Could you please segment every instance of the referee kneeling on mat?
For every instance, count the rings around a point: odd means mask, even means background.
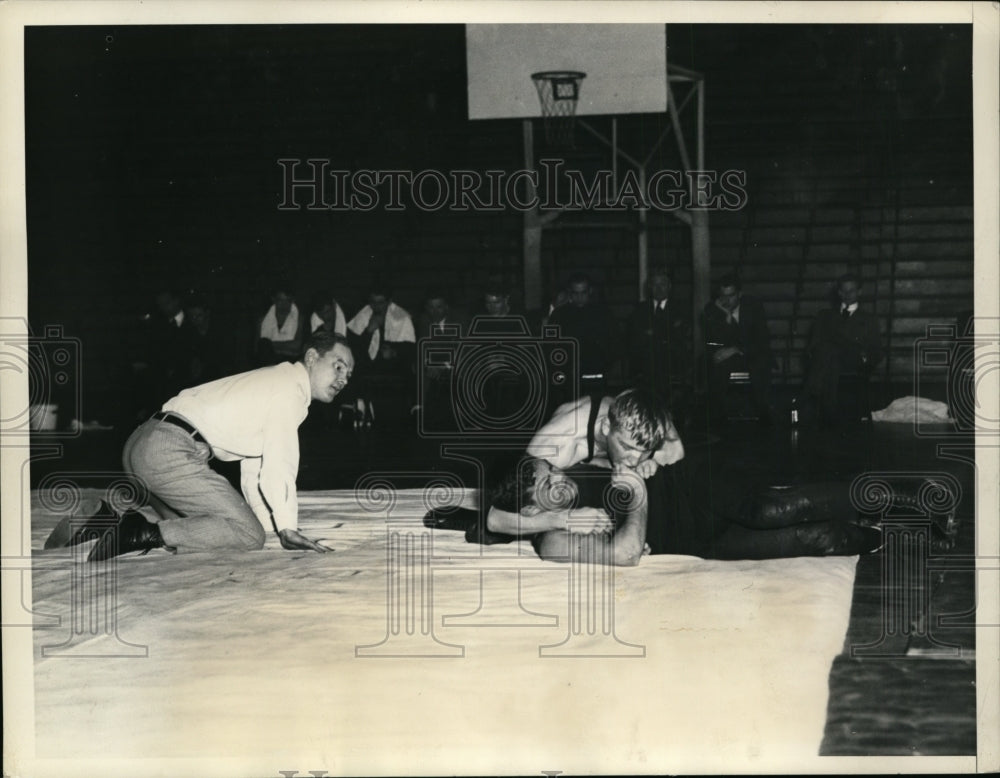
[[[182,391],[133,433],[123,449],[124,470],[138,478],[149,491],[149,505],[121,516],[116,525],[101,536],[87,559],[93,562],[133,551],[164,547],[177,553],[214,550],[258,550],[264,546],[265,528],[274,525],[284,549],[331,550],[299,533],[296,486],[299,461],[298,427],[306,418],[311,400],[329,403],[346,385],[354,370],[354,357],[344,336],[320,331],[305,341],[302,359],[238,374]],[[213,456],[225,461],[240,460],[242,497],[223,476],[208,467]]]

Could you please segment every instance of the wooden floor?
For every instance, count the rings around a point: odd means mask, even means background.
[[[850,756],[943,755],[976,755],[975,625],[973,554],[975,529],[972,440],[946,428],[936,437],[917,436],[910,424],[862,424],[830,430],[781,426],[763,428],[749,421],[732,425],[720,439],[691,428],[685,438],[687,447],[710,446],[745,470],[748,476],[782,481],[851,479],[862,473],[895,473],[899,478],[941,473],[953,475],[962,490],[957,537],[950,551],[923,546],[923,541],[936,534],[925,527],[915,533],[908,517],[890,520],[887,548],[859,560],[849,630],[842,653],[832,666],[827,724],[821,754]],[[455,460],[441,461],[439,442],[418,439],[414,434],[375,429],[360,434],[347,429],[330,429],[312,418],[301,428],[302,459],[299,480],[300,490],[350,488],[360,475],[380,470],[423,472],[446,469],[458,474],[470,485],[475,485],[475,468]],[[64,443],[59,457],[34,461],[31,480],[35,486],[50,472],[117,470],[122,434],[92,433]]]

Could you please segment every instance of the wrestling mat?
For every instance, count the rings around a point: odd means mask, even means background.
[[[374,488],[367,491],[308,492],[300,495],[301,530],[335,548],[331,554],[284,551],[272,533],[263,552],[172,555],[161,550],[104,563],[84,563],[91,544],[43,552],[44,540],[65,511],[52,494],[32,493],[35,711],[36,754],[82,769],[88,759],[132,760],[130,774],[170,774],[166,765],[200,765],[193,774],[276,775],[282,770],[327,771],[331,774],[609,772],[660,773],[807,768],[816,757],[824,731],[830,666],[842,649],[849,618],[856,557],[720,562],[677,556],[645,557],[636,569],[541,562],[527,543],[482,547],[466,543],[462,532],[423,527],[426,508],[457,502],[474,507],[474,494]],[[85,492],[81,505],[96,504],[100,491]]]

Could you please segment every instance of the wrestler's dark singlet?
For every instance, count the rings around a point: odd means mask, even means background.
[[[598,417],[603,396],[599,394],[590,395],[590,411],[587,428],[587,432],[588,454],[585,463],[589,463],[594,456],[595,438],[595,431],[596,421]]]
[[[700,516],[691,509],[687,485],[686,463],[682,460],[673,466],[661,467],[646,483],[648,499],[647,540],[653,554],[666,553],[702,555],[710,544],[715,522],[711,516]],[[567,471],[576,479],[580,493],[577,504],[597,506],[603,505],[604,488],[610,480],[610,472],[596,468],[576,466]],[[595,430],[603,395],[590,395],[590,410],[587,428],[588,455],[584,465],[593,459],[595,452]]]
[[[706,553],[717,533],[723,531],[725,522],[720,521],[710,510],[692,510],[690,477],[691,467],[687,459],[683,459],[673,465],[660,467],[654,475],[645,481],[648,499],[647,540],[653,554],[669,553],[701,556]],[[594,431],[602,397],[598,395],[591,395],[591,408],[587,431],[588,449],[588,461],[594,456]],[[586,504],[581,498],[581,504]]]

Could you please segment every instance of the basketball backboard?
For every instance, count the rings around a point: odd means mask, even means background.
[[[466,45],[469,119],[529,118],[541,116],[540,101],[531,77],[533,72],[560,70],[585,72],[586,76],[580,87],[576,116],[665,112],[667,107],[666,32],[664,24],[468,24],[466,28]]]

